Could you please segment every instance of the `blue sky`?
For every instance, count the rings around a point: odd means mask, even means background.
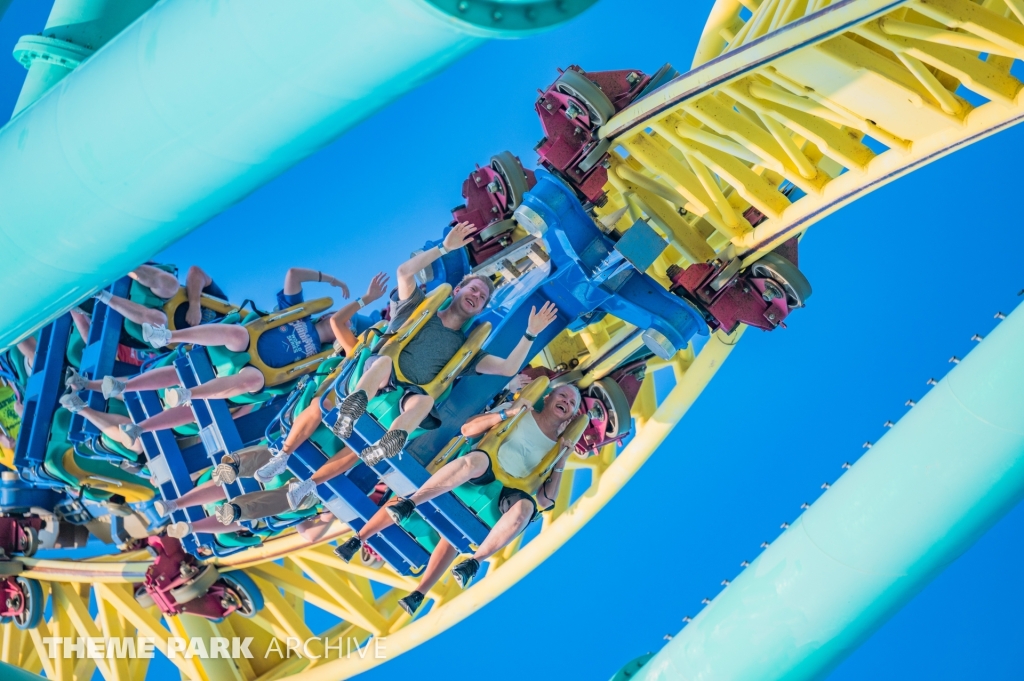
[[[790,317],[790,329],[767,334],[751,330],[690,413],[636,477],[590,524],[535,572],[485,609],[414,651],[360,678],[440,679],[479,665],[493,681],[536,675],[603,680],[638,654],[656,649],[709,597],[789,521],[863,451],[860,443],[881,437],[884,421],[902,416],[906,399],[923,395],[927,378],[945,375],[950,355],[969,352],[972,334],[990,331],[996,310],[1010,312],[1024,283],[1020,259],[1024,236],[1019,224],[1019,160],[1024,128],[1017,127],[953,155],[875,192],[816,225],[802,244],[801,266],[815,287],[809,306]],[[587,14],[559,30],[527,40],[491,43],[175,244],[162,258],[184,267],[195,262],[210,271],[236,301],[248,297],[269,305],[288,265],[328,270],[360,292],[377,269],[392,271],[414,249],[443,229],[469,170],[506,148],[532,166],[540,128],[532,109],[536,89],[553,81],[556,67],[577,63],[589,70],[632,68],[652,72],[667,60],[685,71],[712,1],[602,0]],[[1023,557],[1024,509],[1016,508],[836,670],[830,679],[1020,679],[1024,666],[1024,585],[1012,578]],[[16,0],[0,25],[0,46],[11,49],[19,36],[40,31],[50,5],[39,0]],[[12,58],[0,58],[0,111],[11,111],[25,72]]]

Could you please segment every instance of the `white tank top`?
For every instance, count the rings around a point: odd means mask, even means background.
[[[542,459],[555,445],[555,441],[547,437],[539,427],[532,412],[522,417],[500,447],[497,453],[498,462],[505,471],[516,478],[526,478],[533,472]]]

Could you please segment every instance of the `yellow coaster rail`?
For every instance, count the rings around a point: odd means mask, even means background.
[[[610,170],[609,203],[599,211],[604,217],[626,208],[632,220],[646,212],[666,234],[682,262],[704,261],[732,246],[745,265],[848,203],[924,165],[1021,121],[1021,84],[1010,69],[1024,54],[1024,3],[1020,0],[918,0],[899,2],[880,0],[742,0],[719,0],[700,42],[694,69],[621,111],[600,132],[617,145]],[[798,187],[800,197],[791,201],[786,188]],[[751,225],[750,206],[763,221]]]

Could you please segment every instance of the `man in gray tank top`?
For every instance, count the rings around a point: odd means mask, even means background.
[[[462,330],[471,319],[483,311],[493,291],[493,285],[487,277],[470,274],[454,288],[451,303],[431,318],[399,355],[399,363],[403,374],[411,383],[401,383],[406,392],[400,405],[401,411],[381,440],[363,450],[359,456],[365,462],[372,465],[398,454],[405,445],[409,433],[422,425],[428,429],[438,427],[434,400],[419,387],[431,381],[460,349],[466,338]],[[415,275],[446,253],[464,246],[473,238],[473,225],[464,222],[456,225],[446,236],[441,246],[431,248],[414,256],[397,269],[397,292],[391,299],[392,318],[388,328],[396,332],[424,299],[424,293],[416,284]],[[357,385],[340,406],[335,432],[343,439],[350,437],[356,421],[365,413],[368,401],[380,392],[399,385],[391,357],[375,355],[368,359]],[[524,335],[506,359],[481,353],[465,371],[493,375],[513,377],[525,362],[536,336],[557,317],[557,308],[549,301],[538,311],[533,308]]]

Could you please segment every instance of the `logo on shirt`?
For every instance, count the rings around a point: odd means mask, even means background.
[[[302,355],[309,357],[317,354],[319,347],[319,340],[313,338],[309,331],[309,325],[300,320],[286,324],[292,328],[292,332],[285,335],[284,339],[290,350],[297,355]]]

